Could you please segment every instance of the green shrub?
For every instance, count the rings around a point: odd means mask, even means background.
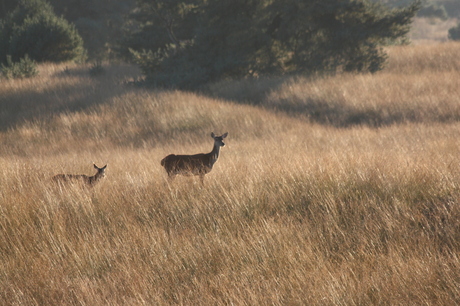
[[[452,40],[460,40],[460,22],[457,26],[450,29],[449,28],[448,34],[448,38]]]
[[[14,54],[18,57],[22,57],[24,54],[28,53],[30,57],[40,62],[48,61],[55,62],[62,62],[77,59],[83,55],[83,42],[73,26],[69,24],[64,20],[53,16],[38,16],[32,19],[26,19],[21,27],[15,33],[10,42],[9,54]]]
[[[7,56],[6,64],[2,64],[0,70],[2,77],[7,79],[26,78],[32,77],[38,74],[37,65],[34,61],[30,59],[28,55],[25,55],[25,57],[20,59],[18,62],[12,62],[11,56]]]
[[[62,18],[55,15],[51,6],[46,2],[42,0],[24,0],[19,3],[18,7],[5,18],[0,27],[0,61],[5,61],[7,55],[11,55],[14,62],[18,61],[27,54],[32,59],[38,62],[50,61],[53,62],[59,62],[84,59],[85,53],[83,46],[83,41],[74,26]]]

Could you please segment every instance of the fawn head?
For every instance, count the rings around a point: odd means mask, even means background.
[[[102,177],[100,178],[105,177],[105,172],[107,165],[106,165],[101,168],[97,167],[96,164],[93,164],[94,167],[97,171],[96,176],[100,177]]]

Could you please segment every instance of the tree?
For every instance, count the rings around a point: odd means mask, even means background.
[[[97,60],[112,59],[116,56],[116,52],[118,41],[122,35],[122,27],[124,22],[124,18],[135,6],[136,0],[69,0],[65,1],[59,0],[48,0],[53,6],[57,15],[62,16],[68,21],[73,23],[78,31],[79,35],[83,38],[84,46],[87,51],[88,58],[91,60]]]
[[[0,0],[0,19],[1,19],[5,18],[8,13],[14,9],[17,5],[18,0]]]
[[[73,25],[69,24],[65,19],[58,17],[54,14],[52,6],[48,2],[41,0],[21,0],[17,8],[10,13],[0,24],[0,62],[4,62],[9,54],[12,58],[14,63],[27,55],[33,60],[38,62],[49,61],[57,62],[81,59],[84,55],[83,42],[81,38]]]
[[[177,48],[181,42],[191,41],[194,37],[194,30],[197,24],[197,19],[199,15],[199,9],[203,2],[199,0],[180,1],[176,0],[138,0],[136,9],[129,15],[129,20],[125,25],[125,34],[121,41],[121,45],[125,48],[120,52],[126,56],[130,56],[128,49],[132,49],[137,51],[146,50],[158,51],[170,48],[172,44]]]
[[[347,71],[366,71],[375,72],[381,69],[386,56],[381,47],[387,43],[402,37],[407,34],[410,28],[411,20],[419,7],[418,2],[404,9],[395,10],[389,10],[381,5],[363,1],[346,1],[334,0],[312,1],[294,1],[276,2],[269,7],[269,11],[272,15],[271,19],[279,18],[280,25],[272,35],[274,40],[286,53],[291,54],[284,62],[290,69],[299,71],[319,71],[326,70],[335,71],[339,69]]]
[[[138,26],[136,34],[151,32],[154,39],[143,41],[137,39],[137,45],[129,45],[148,78],[157,84],[168,86],[195,87],[203,83],[229,77],[244,77],[253,75],[295,73],[310,73],[320,71],[363,71],[375,72],[381,69],[386,58],[382,46],[405,36],[410,28],[411,20],[419,8],[420,2],[415,2],[406,8],[392,9],[364,0],[233,0],[159,1],[141,1],[137,11],[143,19],[137,17]],[[166,26],[165,20],[170,21],[170,28]],[[169,34],[174,33],[174,40]]]

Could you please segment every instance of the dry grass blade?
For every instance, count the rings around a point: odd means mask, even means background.
[[[246,106],[247,99],[223,100],[225,90],[237,90],[242,83],[217,83],[213,89],[221,99],[186,92],[148,90],[120,84],[139,75],[128,67],[111,67],[96,83],[74,66],[63,75],[64,66],[42,65],[44,74],[31,80],[0,83],[1,124],[0,135],[0,304],[5,305],[290,305],[368,305],[379,304],[404,305],[454,305],[460,303],[460,163],[459,85],[456,69],[458,43],[439,46],[390,48],[390,69],[375,75],[342,75],[317,79],[257,80],[255,88],[245,88],[248,96],[257,98]],[[209,148],[209,131],[229,131],[224,153],[207,176],[203,187],[195,177],[178,177],[172,185],[159,161],[169,153],[206,152]],[[57,173],[88,173],[88,163],[108,164],[106,178],[90,189],[75,183],[57,187],[50,178]]]

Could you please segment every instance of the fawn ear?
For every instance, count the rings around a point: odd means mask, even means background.
[[[215,135],[213,131],[211,134],[212,139],[213,138],[215,138]]]
[[[228,136],[228,132],[225,133],[220,137],[225,138]]]

